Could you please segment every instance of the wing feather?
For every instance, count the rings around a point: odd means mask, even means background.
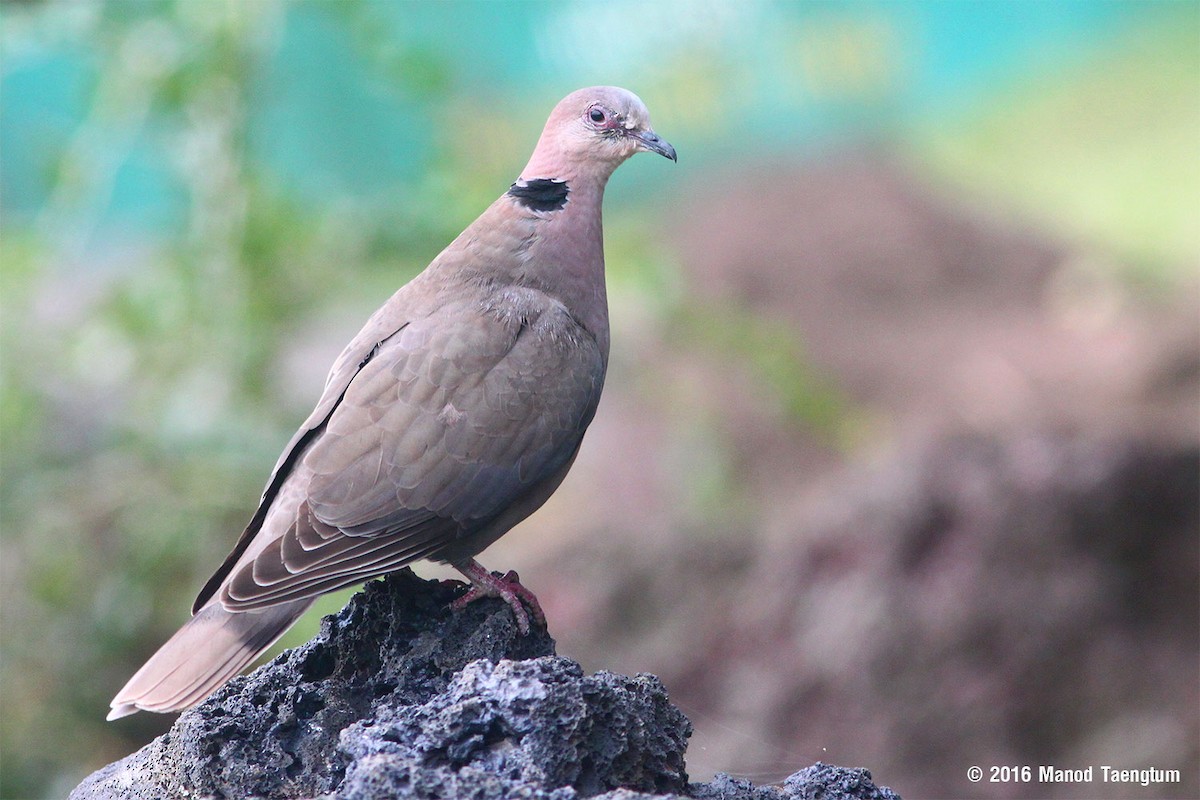
[[[604,353],[557,301],[531,289],[515,298],[510,288],[502,303],[456,302],[420,320],[412,320],[373,348],[349,380],[317,435],[295,463],[296,480],[305,480],[304,500],[294,506],[283,532],[231,572],[222,589],[221,603],[230,610],[258,609],[350,585],[428,556],[479,530],[564,468],[575,452],[598,401],[605,365]]]

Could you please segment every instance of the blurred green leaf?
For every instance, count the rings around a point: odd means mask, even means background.
[[[709,353],[727,362],[734,369],[748,369],[756,385],[764,387],[766,395],[772,397],[783,419],[798,430],[817,430],[835,440],[850,409],[848,400],[831,379],[822,375],[807,357],[800,337],[790,325],[772,320],[746,310],[718,307],[700,302],[693,302],[678,309],[674,321],[677,338],[690,348]]]

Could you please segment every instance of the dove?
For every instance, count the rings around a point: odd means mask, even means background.
[[[424,269],[376,311],[335,361],[315,408],[288,443],[270,475],[260,503],[231,553],[199,592],[191,618],[137,671],[111,702],[110,721],[142,710],[165,713],[192,707],[228,681],[288,630],[319,595],[369,580],[422,559],[450,564],[468,578],[471,587],[454,607],[491,595],[508,603],[522,632],[529,633],[529,616],[545,624],[537,599],[512,572],[499,577],[477,563],[475,556],[545,503],[567,475],[596,410],[605,378],[610,342],[601,216],[604,189],[615,168],[637,152],[651,152],[676,161],[676,150],[653,131],[645,103],[626,89],[600,86],[575,91],[556,104],[520,177]]]

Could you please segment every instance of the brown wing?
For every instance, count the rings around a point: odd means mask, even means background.
[[[328,376],[324,390],[314,410],[285,447],[270,476],[255,513],[230,553],[201,590],[193,604],[192,613],[197,613],[217,591],[260,531],[268,513],[271,509],[283,484],[308,446],[320,434],[329,418],[341,402],[349,383],[378,350],[379,346],[406,325],[408,320],[396,312],[406,304],[398,299],[408,287],[404,287],[387,303],[376,311],[335,362]]]
[[[603,381],[604,357],[598,345],[559,304],[534,290],[508,290],[488,303],[462,301],[407,326],[385,341],[350,381],[340,401],[295,467],[308,476],[307,493],[290,528],[248,563],[238,568],[222,589],[221,602],[231,610],[246,610],[293,600],[354,583],[433,554],[457,538],[470,535],[562,469],[571,458],[596,407]]]

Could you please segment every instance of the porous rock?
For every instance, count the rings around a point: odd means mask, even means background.
[[[133,754],[94,773],[72,792],[70,800],[160,800],[164,798],[322,798],[326,800],[379,800],[396,797],[569,799],[600,796],[609,800],[685,796],[739,800],[802,798],[893,800],[890,790],[875,787],[866,771],[816,765],[789,778],[784,788],[758,787],[723,775],[706,784],[688,784],[683,755],[692,727],[654,675],[585,674],[576,662],[554,655],[554,642],[543,627],[521,636],[508,607],[498,600],[482,601],[456,613],[448,608],[459,588],[421,580],[405,570],[368,585],[340,613],[324,618],[319,635],[247,676],[236,679],[194,709],[184,712],[170,731]]]

